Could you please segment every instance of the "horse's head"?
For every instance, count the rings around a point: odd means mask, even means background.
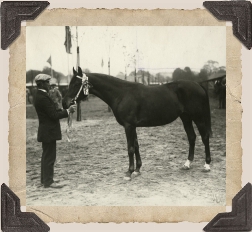
[[[88,95],[84,95],[83,88],[83,83],[81,78],[83,77],[82,69],[79,67],[78,66],[78,71],[77,73],[73,67],[73,76],[70,82],[69,86],[68,91],[64,97],[62,103],[64,109],[67,109],[73,102],[75,99],[77,103],[78,102],[85,99],[87,96]]]

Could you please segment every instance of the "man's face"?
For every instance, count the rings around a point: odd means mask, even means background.
[[[43,85],[44,89],[48,92],[50,89],[50,84],[49,80],[45,81],[44,81]]]

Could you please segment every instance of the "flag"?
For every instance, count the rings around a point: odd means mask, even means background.
[[[102,58],[101,67],[105,66],[104,65],[104,62]]]
[[[71,40],[71,31],[69,26],[66,26],[65,29],[66,33],[65,38],[65,43],[64,43],[66,50],[67,53],[71,54],[71,49],[72,45]]]
[[[50,65],[52,64],[51,60],[51,56],[50,56],[47,61]]]
[[[51,67],[51,77],[53,77],[52,63],[51,54],[47,61],[50,65]]]
[[[51,59],[51,55],[47,61],[51,66],[52,64]]]

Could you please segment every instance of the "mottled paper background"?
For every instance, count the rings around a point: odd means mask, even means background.
[[[27,22],[27,26],[81,26],[93,25],[133,26],[137,25],[144,26],[226,26],[226,22],[218,22],[210,13],[205,10],[121,10],[117,9],[115,10],[56,9],[52,10],[45,10],[35,21]],[[72,207],[48,207],[44,206],[30,207],[27,206],[27,211],[35,212],[40,218],[46,222],[54,221],[59,222],[143,222],[169,222],[188,221],[195,222],[210,221],[217,213],[226,211],[225,207],[124,207],[92,207],[88,206]],[[10,46],[9,97],[10,110],[9,111],[9,153],[9,186],[17,195],[20,199],[21,205],[26,206],[26,153],[26,98],[25,86],[26,80],[25,41],[25,27],[22,27],[21,36]],[[241,144],[241,114],[242,110],[241,105],[241,43],[232,35],[232,27],[227,27],[227,61],[226,65],[227,77],[227,108],[226,112],[227,116],[227,159],[226,163],[227,177],[226,185],[227,192],[226,199],[227,205],[231,205],[231,200],[241,188],[241,182],[242,166],[241,161],[242,157]]]

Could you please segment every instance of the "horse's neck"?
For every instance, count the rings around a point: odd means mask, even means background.
[[[118,86],[119,84],[115,78],[110,78],[106,76],[94,75],[90,76],[89,79],[90,83],[94,86],[90,89],[90,93],[95,95],[98,97],[110,106],[112,106],[113,103],[115,99],[117,99],[122,93],[122,89]]]

